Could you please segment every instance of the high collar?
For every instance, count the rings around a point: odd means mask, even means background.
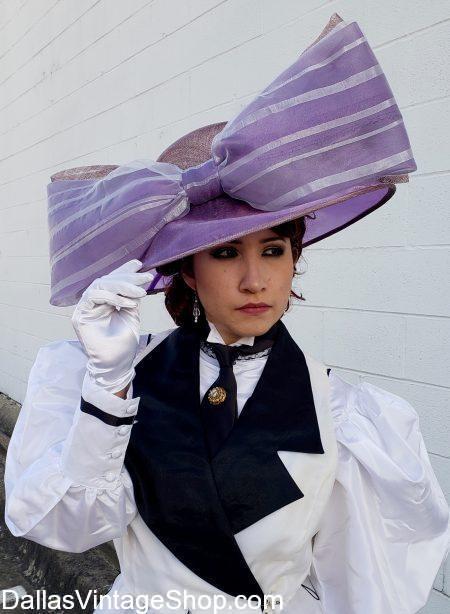
[[[225,342],[219,332],[216,326],[211,322],[207,320],[210,330],[206,341],[211,342],[225,344]],[[245,336],[240,338],[235,342],[227,345],[236,346],[244,344],[253,346],[255,337],[253,336]]]

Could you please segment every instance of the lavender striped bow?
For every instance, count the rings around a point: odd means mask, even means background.
[[[380,181],[391,182],[407,181],[407,173],[415,171],[416,166],[401,114],[385,76],[357,23],[347,23],[335,14],[329,22],[333,24],[283,72],[245,107],[213,140],[210,159],[205,163],[183,170],[173,164],[140,159],[121,165],[102,178],[59,180],[48,184],[48,213],[52,278],[52,294],[50,302],[55,305],[72,305],[92,280],[132,258],[142,258],[158,231],[171,221],[187,215],[191,206],[206,202],[224,193],[261,211],[279,211],[348,191],[353,186],[368,186]]]

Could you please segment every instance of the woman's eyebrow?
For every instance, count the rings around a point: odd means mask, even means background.
[[[265,238],[260,240],[260,243],[265,243],[270,242],[276,240],[281,240],[286,243],[286,239],[283,237],[277,236],[275,237],[271,237]],[[235,239],[227,242],[226,243],[236,244],[240,244],[243,242],[239,239]]]

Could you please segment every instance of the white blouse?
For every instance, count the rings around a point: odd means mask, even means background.
[[[310,556],[310,574],[305,584],[312,582],[321,600],[316,600],[301,586],[283,610],[286,614],[413,614],[425,605],[435,577],[449,546],[448,506],[431,467],[419,427],[417,414],[406,400],[369,383],[350,385],[332,371],[330,375],[330,406],[338,449],[338,466],[334,486],[318,531],[304,556]],[[12,533],[58,550],[81,552],[113,539],[122,569],[111,590],[132,594],[136,586],[148,586],[151,553],[155,551],[155,538],[138,513],[134,499],[132,481],[123,463],[132,425],[110,426],[80,410],[80,396],[109,414],[122,417],[136,414],[140,398],[132,398],[132,384],[124,400],[98,387],[89,378],[85,368],[87,359],[78,341],[63,340],[50,343],[40,349],[30,373],[27,391],[8,449],[5,476],[6,499],[5,522]],[[233,367],[237,383],[239,412],[253,391],[267,359],[263,356],[250,360],[237,360]],[[218,376],[219,368],[216,359],[200,351],[200,384],[202,397]],[[153,336],[147,347],[147,335],[142,335],[135,365],[174,329]],[[208,340],[224,342],[213,325]],[[160,574],[166,573],[167,560],[161,556]],[[254,343],[252,337],[239,339],[237,343]],[[123,612],[96,608],[98,612]]]

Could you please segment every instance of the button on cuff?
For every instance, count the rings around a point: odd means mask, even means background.
[[[110,454],[111,458],[116,459],[122,456],[123,452],[123,450],[119,449],[115,449],[117,450],[113,450]]]
[[[121,425],[117,430],[118,433],[123,436],[128,434],[130,432],[131,428],[132,425]]]

